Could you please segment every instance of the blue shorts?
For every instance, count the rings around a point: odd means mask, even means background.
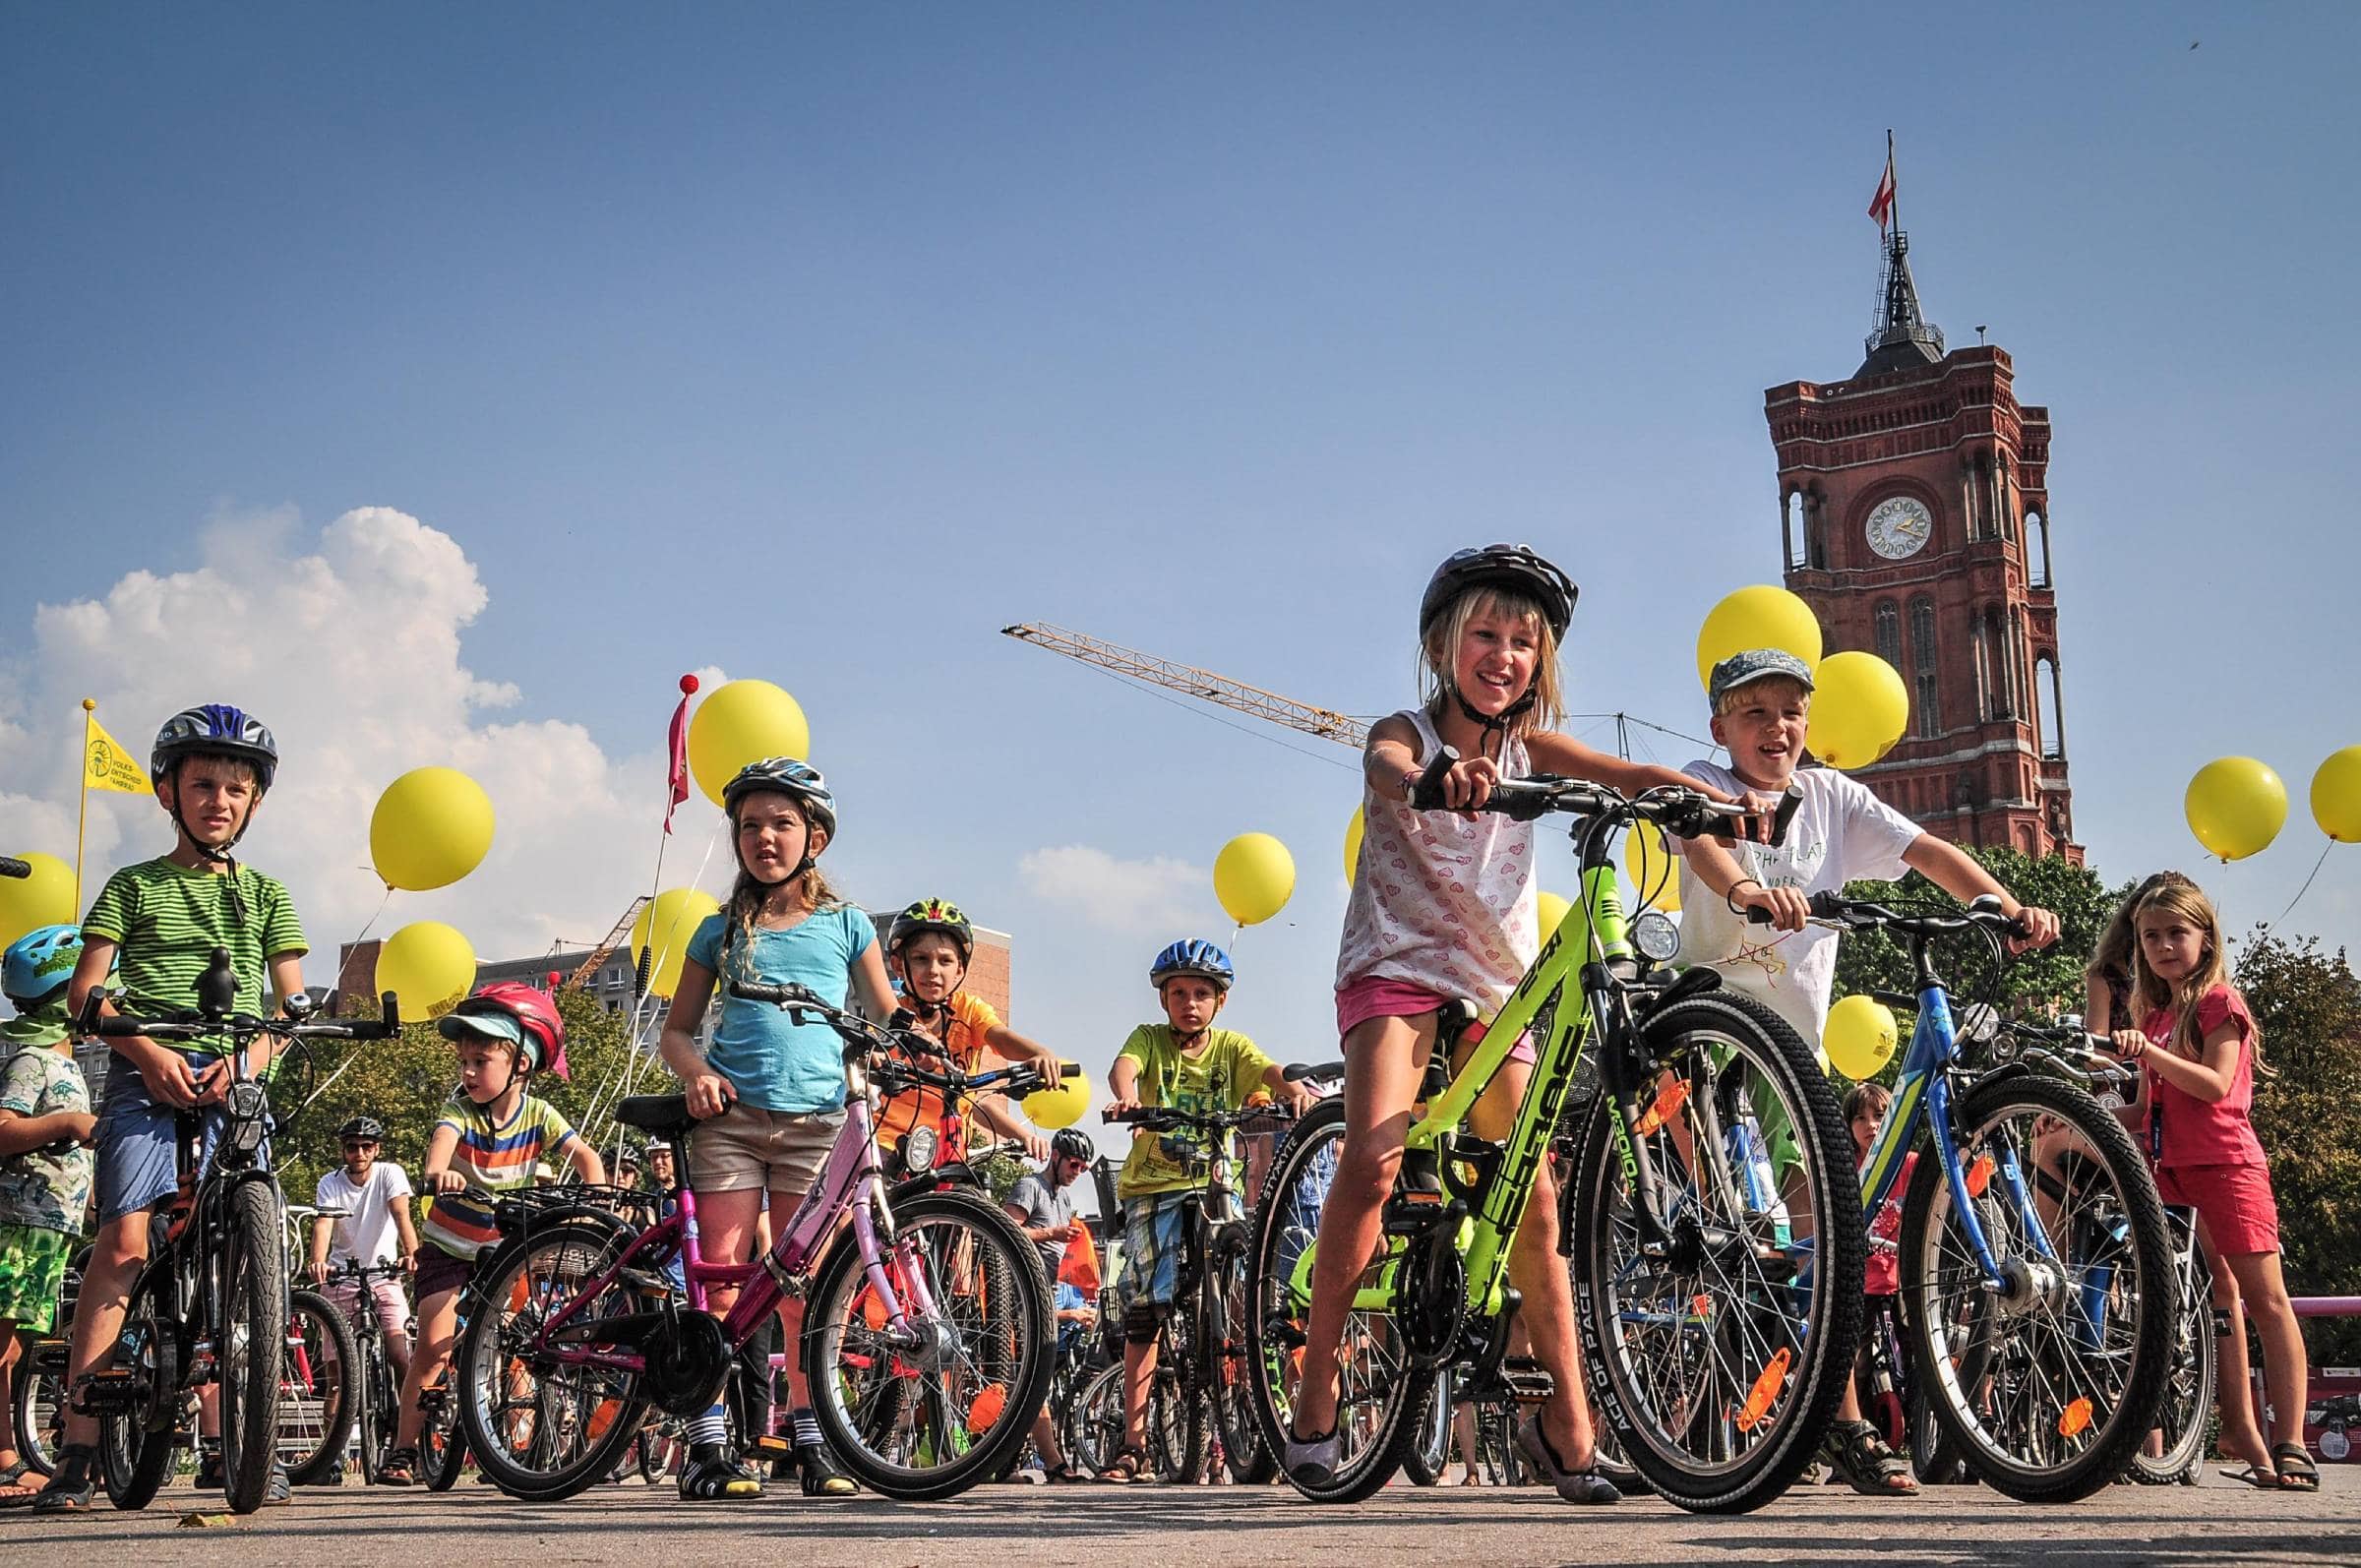
[[[143,1077],[126,1059],[111,1063],[95,1124],[95,1195],[101,1222],[157,1206],[175,1193],[178,1183],[177,1155],[179,1111],[151,1097]],[[202,1176],[226,1122],[218,1105],[201,1111],[203,1126],[198,1171]],[[181,1052],[194,1072],[210,1065],[218,1057],[209,1053]],[[267,1165],[270,1152],[267,1141],[261,1156]]]
[[[1171,1305],[1176,1293],[1180,1233],[1185,1199],[1202,1196],[1198,1191],[1185,1189],[1138,1197],[1126,1203],[1125,1253],[1120,1290],[1126,1307]]]

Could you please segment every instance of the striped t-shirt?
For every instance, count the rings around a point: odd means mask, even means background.
[[[458,1141],[447,1168],[477,1187],[500,1193],[531,1186],[537,1166],[546,1158],[554,1162],[574,1141],[574,1132],[562,1114],[544,1102],[528,1095],[522,1098],[513,1118],[495,1127],[488,1109],[460,1095],[447,1111],[437,1127],[454,1129]],[[499,1239],[489,1205],[460,1193],[435,1195],[420,1229],[423,1236],[453,1256],[470,1259]]]
[[[188,869],[164,857],[119,869],[108,879],[92,903],[83,925],[85,938],[111,941],[119,947],[120,984],[126,994],[120,1009],[136,1017],[197,1006],[197,982],[217,946],[227,948],[237,981],[236,1011],[264,1016],[270,1011],[268,965],[272,958],[308,951],[307,942],[283,884],[241,864],[232,875]],[[190,1042],[190,1049],[220,1051],[224,1042]]]

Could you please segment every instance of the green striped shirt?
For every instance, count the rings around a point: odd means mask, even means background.
[[[241,864],[234,874],[244,919],[232,905],[231,876],[188,869],[162,858],[117,870],[97,895],[84,923],[85,938],[111,941],[119,946],[119,982],[127,995],[119,1009],[136,1017],[197,1006],[196,983],[216,946],[227,947],[237,980],[236,1011],[267,1016],[270,996],[267,961],[281,955],[303,953],[309,948],[284,886],[275,880]]]

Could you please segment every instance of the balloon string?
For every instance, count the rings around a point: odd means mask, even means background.
[[[368,936],[390,904],[391,896],[394,889],[390,883],[385,886],[385,893],[378,908],[369,918],[358,935],[345,945],[346,951],[359,946]],[[339,988],[343,977],[339,971],[338,980]]]
[[[2311,872],[2288,904],[2275,918],[2261,928],[2261,935],[2269,935],[2287,916],[2308,891],[2334,846],[2334,840],[2331,840],[2324,848]]]

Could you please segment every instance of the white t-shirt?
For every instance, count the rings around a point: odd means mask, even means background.
[[[1854,879],[1897,879],[1908,870],[1904,855],[1923,831],[1906,816],[1877,799],[1864,785],[1831,767],[1800,768],[1792,777],[1803,798],[1781,847],[1738,842],[1728,848],[1744,874],[1767,887],[1792,887],[1808,894],[1838,889]],[[1680,874],[1681,941],[1677,961],[1682,967],[1705,963],[1721,971],[1725,986],[1767,1004],[1793,1026],[1806,1043],[1818,1048],[1830,1005],[1840,933],[1817,925],[1790,934],[1749,923],[1707,889],[1683,859]],[[1682,771],[1734,796],[1749,788],[1723,765],[1693,760]]]
[[[348,1211],[346,1217],[333,1221],[329,1261],[333,1266],[356,1258],[368,1264],[391,1261],[398,1256],[398,1239],[392,1207],[410,1198],[413,1190],[404,1171],[394,1163],[382,1160],[373,1165],[366,1180],[356,1184],[340,1166],[319,1178],[314,1199],[319,1209]]]

